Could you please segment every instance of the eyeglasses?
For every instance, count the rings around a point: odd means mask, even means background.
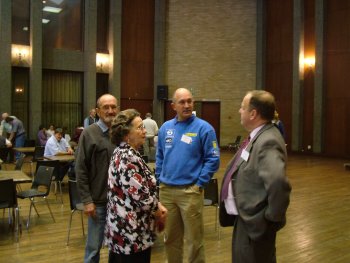
[[[107,111],[110,109],[114,110],[112,111],[119,109],[119,106],[113,105],[103,105],[101,108],[102,110]]]
[[[141,131],[144,130],[145,130],[145,126],[146,125],[142,124],[135,129]]]

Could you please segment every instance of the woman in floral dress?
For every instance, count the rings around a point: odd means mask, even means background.
[[[144,143],[146,136],[146,132],[139,113],[133,109],[129,109],[120,112],[113,121],[110,132],[112,142],[117,145],[110,162],[108,182],[108,192],[107,215],[105,231],[105,240],[109,248],[109,263],[124,263],[128,262],[139,263],[149,263],[151,258],[151,249],[156,237],[156,230],[161,231],[164,226],[167,212],[166,208],[158,201],[158,197],[155,177],[143,159],[138,150]]]

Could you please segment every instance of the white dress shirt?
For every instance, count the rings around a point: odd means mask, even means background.
[[[59,141],[57,140],[55,136],[51,136],[48,140],[45,146],[45,150],[44,155],[46,157],[54,156],[59,152],[67,152],[70,146],[69,145],[65,139],[63,138]]]

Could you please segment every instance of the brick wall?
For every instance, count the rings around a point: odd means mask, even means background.
[[[238,113],[241,101],[247,90],[255,89],[256,83],[256,0],[168,0],[168,7],[166,41],[166,80],[169,87],[169,97],[177,87],[185,87],[191,90],[196,100],[206,99],[210,100],[218,98],[221,102],[221,146],[227,145],[239,134],[245,136],[246,133],[240,124],[240,117]]]

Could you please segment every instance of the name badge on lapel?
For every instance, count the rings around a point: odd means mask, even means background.
[[[243,160],[247,162],[249,158],[249,152],[244,149],[242,152],[241,157]]]
[[[182,135],[181,140],[181,141],[185,143],[190,144],[192,143],[192,138],[186,135]]]

